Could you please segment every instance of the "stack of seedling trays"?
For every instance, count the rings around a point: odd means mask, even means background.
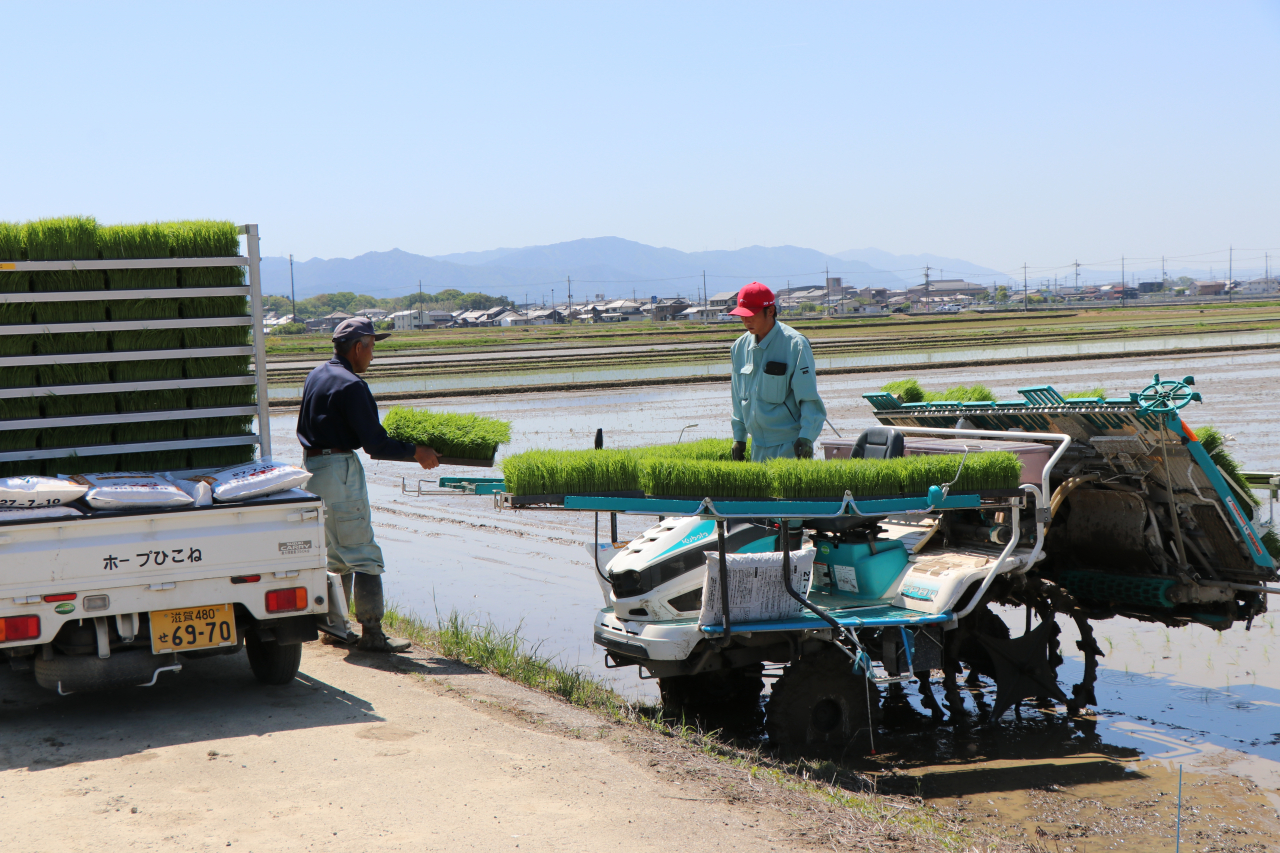
[[[779,459],[767,463],[729,462],[730,440],[707,440],[691,444],[608,451],[528,451],[503,460],[504,490],[501,502],[509,506],[564,505],[566,496],[589,497],[647,498],[668,501],[769,501],[839,503],[847,493],[857,500],[878,501],[925,497],[931,487],[950,483],[950,495],[972,495],[994,500],[1020,494],[1021,463],[1015,454],[1003,452],[905,457],[900,459],[812,460]]]
[[[103,226],[88,217],[67,217],[18,224],[0,223],[0,476],[207,469],[251,461],[260,438],[251,431],[255,414],[265,423],[265,400],[256,400],[260,381],[249,368],[263,347],[251,345],[250,286],[246,284],[244,267],[251,262],[238,254],[241,230],[256,242],[256,227],[239,228],[228,222],[199,221]]]

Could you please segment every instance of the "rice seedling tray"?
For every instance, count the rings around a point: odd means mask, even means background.
[[[725,518],[736,517],[745,518],[762,517],[796,519],[829,518],[862,515],[886,515],[903,512],[921,512],[933,509],[972,509],[982,505],[979,495],[951,495],[932,505],[927,497],[896,498],[883,500],[825,501],[799,500],[742,500],[707,503],[706,499],[688,501],[654,498],[630,498],[571,495],[565,497],[564,508],[583,511],[628,513],[644,515],[701,515]]]
[[[583,497],[611,499],[646,500],[643,491],[635,490],[633,491],[603,492],[584,495],[549,494],[543,495],[514,495],[507,493],[500,494],[501,504],[511,507],[524,507],[540,505],[559,506],[565,506],[568,499]]]
[[[449,456],[438,456],[439,464],[444,465],[465,466],[487,468],[494,467],[496,454],[486,459],[479,459]]]

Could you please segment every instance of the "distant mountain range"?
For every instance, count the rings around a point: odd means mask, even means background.
[[[628,297],[671,296],[700,297],[704,276],[707,295],[735,290],[752,280],[760,280],[774,288],[823,285],[824,272],[856,287],[873,286],[899,290],[921,282],[926,265],[932,279],[964,278],[981,284],[1021,284],[1020,278],[964,260],[928,254],[897,255],[873,248],[847,251],[832,255],[796,246],[754,246],[732,251],[683,252],[614,237],[599,237],[541,246],[496,249],[428,257],[398,250],[367,253],[354,258],[312,259],[294,264],[294,280],[298,298],[343,290],[383,297],[402,296],[421,286],[427,293],[450,289],[506,296],[516,302],[565,300],[571,278],[574,301]],[[270,256],[262,261],[264,292],[288,296],[290,286],[288,259]],[[1118,273],[1082,270],[1082,284],[1118,280]],[[1136,275],[1149,278],[1153,273],[1146,269]]]
[[[342,290],[382,297],[405,295],[419,285],[429,293],[451,288],[466,292],[480,291],[509,297],[517,302],[548,300],[564,301],[571,278],[574,299],[614,298],[682,295],[691,298],[702,291],[705,270],[707,294],[735,290],[755,279],[777,288],[806,285],[823,286],[825,270],[849,284],[904,289],[916,276],[893,274],[857,258],[843,258],[796,246],[750,247],[733,251],[682,252],[613,237],[600,237],[549,245],[428,257],[397,250],[367,253],[354,258],[314,259],[293,263],[294,282],[298,298]],[[270,256],[261,262],[264,292],[287,296],[291,285],[288,259]]]

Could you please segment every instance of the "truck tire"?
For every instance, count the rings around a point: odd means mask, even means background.
[[[152,682],[157,669],[175,665],[178,661],[173,653],[155,655],[144,649],[114,652],[109,658],[101,659],[96,654],[82,655],[55,654],[49,661],[37,654],[32,665],[37,683],[44,688],[65,693],[89,692],[141,685]]]
[[[287,685],[293,681],[299,669],[302,651],[301,643],[283,644],[273,641],[261,641],[252,631],[245,635],[246,652],[252,672],[260,683],[268,685]]]
[[[771,742],[784,750],[826,750],[842,751],[852,747],[870,747],[871,730],[881,719],[878,689],[864,676],[853,672],[851,658],[828,643],[819,652],[806,654],[788,666],[773,687],[766,709],[766,730]]]
[[[737,728],[750,724],[753,719],[758,727],[760,711],[760,695],[763,690],[762,665],[757,664],[739,668],[718,670],[692,675],[675,676],[658,679],[664,717],[675,720],[683,719],[710,728]]]

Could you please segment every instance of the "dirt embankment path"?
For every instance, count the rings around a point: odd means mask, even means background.
[[[635,851],[792,850],[801,846],[781,813],[769,807],[731,804],[634,741],[616,736],[600,718],[503,681],[436,658],[385,659],[307,644],[302,675],[288,688],[263,688],[252,679],[243,655],[192,662],[154,688],[60,698],[37,688],[28,676],[0,672],[0,820],[6,828],[3,849],[39,853],[78,850],[405,851],[597,851],[605,847]]]

